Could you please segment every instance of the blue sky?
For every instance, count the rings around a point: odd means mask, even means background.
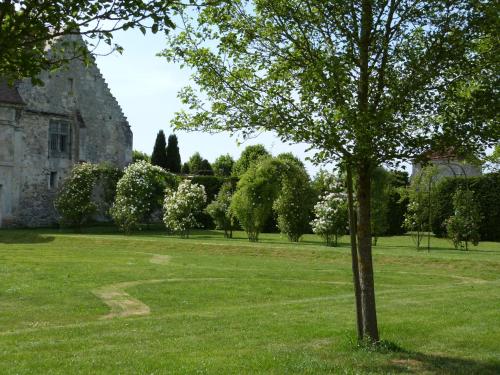
[[[174,131],[169,124],[175,112],[182,108],[177,92],[184,86],[189,84],[190,72],[155,55],[165,47],[165,37],[160,33],[143,35],[137,30],[116,33],[113,41],[125,48],[122,55],[117,53],[107,56],[97,57],[97,63],[113,94],[117,99],[129,121],[134,135],[134,149],[151,154],[157,132],[162,128],[167,135]],[[271,133],[265,133],[244,142],[238,146],[237,137],[224,133],[212,135],[206,133],[177,131],[182,162],[187,161],[192,154],[197,151],[212,163],[218,155],[230,153],[236,160],[246,145],[261,143],[274,155],[283,152],[292,152],[304,161],[311,177],[320,169],[304,159],[312,153],[306,153],[307,145],[303,144],[288,145],[283,143]],[[323,168],[331,169],[331,165]]]

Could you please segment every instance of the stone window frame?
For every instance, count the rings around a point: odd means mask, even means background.
[[[62,158],[71,159],[71,122],[67,120],[59,119],[50,119],[49,122],[48,141],[48,145],[49,157],[54,158]]]

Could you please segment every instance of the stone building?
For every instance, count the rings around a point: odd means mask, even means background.
[[[57,190],[65,176],[74,164],[83,161],[95,163],[108,162],[119,167],[123,167],[132,161],[132,134],[129,124],[118,103],[111,93],[97,66],[93,64],[86,66],[78,60],[73,60],[68,67],[52,73],[46,72],[42,73],[40,78],[44,82],[44,86],[33,86],[30,79],[21,80],[13,86],[9,86],[0,80],[0,227],[17,226],[43,226],[53,224],[57,219],[53,203]]]

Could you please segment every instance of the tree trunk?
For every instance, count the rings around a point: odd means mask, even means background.
[[[360,342],[363,338],[363,321],[361,301],[360,282],[358,264],[357,244],[356,233],[356,213],[354,209],[353,188],[353,184],[352,169],[350,164],[347,164],[347,188],[348,200],[349,222],[349,226],[351,249],[353,280],[355,295],[357,326],[357,337]]]
[[[371,176],[369,164],[365,163],[359,166],[357,180],[358,217],[357,233],[358,239],[358,261],[360,281],[362,314],[363,322],[363,337],[373,343],[379,342],[376,312],[374,282],[372,256],[371,233],[371,215],[370,208]]]

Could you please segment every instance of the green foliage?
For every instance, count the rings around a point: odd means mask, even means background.
[[[389,171],[388,205],[387,219],[388,227],[386,233],[388,235],[400,235],[405,233],[404,223],[405,215],[408,209],[408,205],[409,201],[407,196],[401,191],[409,185],[408,172],[396,171]]]
[[[172,173],[176,173],[177,174],[181,172],[181,159],[178,144],[177,138],[175,134],[170,134],[168,140],[166,151],[166,169]]]
[[[98,174],[96,165],[88,163],[81,163],[74,166],[69,175],[65,180],[61,188],[55,201],[55,206],[58,212],[62,217],[63,222],[69,225],[74,226],[79,229],[97,210],[97,205],[92,199],[92,195]]]
[[[178,128],[241,133],[245,138],[264,131],[273,131],[285,142],[306,142],[315,151],[316,161],[342,161],[351,164],[357,177],[359,257],[361,274],[364,333],[373,342],[379,341],[376,319],[370,238],[370,173],[374,167],[412,158],[435,146],[452,146],[478,154],[500,138],[497,115],[498,59],[494,17],[483,26],[484,13],[493,14],[497,6],[491,2],[464,1],[446,2],[427,0],[376,1],[372,0],[327,2],[318,0],[296,1],[261,0],[253,1],[196,2],[198,9],[180,9],[183,25],[182,31],[169,34],[169,48],[162,53],[168,60],[183,63],[192,70],[192,86],[178,93],[186,108],[176,114],[172,124]],[[462,87],[471,87],[484,99],[476,102],[457,100],[468,93]],[[490,40],[484,53],[479,47],[485,39]],[[482,68],[487,69],[488,80],[481,79]],[[481,86],[475,90],[476,78]]]
[[[291,154],[282,154],[275,158],[281,165],[278,172],[280,175],[280,186],[278,195],[273,204],[273,209],[277,219],[277,225],[282,234],[286,234],[289,240],[293,242],[298,242],[302,235],[308,232],[311,229],[309,223],[314,202],[314,191],[311,185],[310,179],[302,163]]]
[[[437,237],[444,237],[447,235],[445,221],[454,214],[453,201],[453,196],[458,189],[467,190],[467,183],[470,190],[475,192],[475,200],[482,218],[478,230],[482,241],[500,241],[500,198],[500,173],[496,172],[476,177],[471,177],[467,179],[463,177],[451,178],[446,178],[440,181],[436,186],[435,213],[433,217],[432,228]]]
[[[115,222],[120,229],[128,233],[135,229],[139,229],[140,224],[148,221],[154,211],[160,209],[162,205],[165,188],[173,188],[178,185],[177,178],[160,167],[152,165],[144,161],[140,161],[128,166],[125,170],[122,178],[118,181],[115,200],[110,212]]]
[[[166,143],[165,136],[163,130],[160,130],[157,135],[155,142],[154,148],[151,157],[151,164],[166,169],[167,167],[167,162]]]
[[[30,76],[36,83],[40,83],[39,74],[44,70],[52,70],[60,67],[79,57],[85,62],[90,62],[90,50],[102,41],[121,53],[122,47],[112,43],[114,31],[138,28],[143,32],[150,30],[154,33],[160,30],[164,30],[174,27],[169,15],[172,9],[171,1],[124,1],[102,0],[98,1],[88,0],[43,1],[35,0],[24,0],[22,1],[3,1],[0,5],[0,76],[12,81]],[[90,38],[89,49],[74,35],[80,35]],[[51,53],[47,55],[47,46],[51,47]],[[71,36],[71,38],[61,38],[61,36]]]
[[[266,150],[264,146],[260,144],[255,145],[251,145],[246,147],[242,152],[239,159],[235,163],[232,171],[232,175],[237,177],[241,176],[255,163],[262,157],[269,157],[270,153]]]
[[[448,236],[456,248],[463,248],[468,249],[468,242],[470,241],[476,246],[478,245],[480,237],[478,229],[481,218],[477,203],[474,198],[474,192],[472,191],[459,188],[456,191],[453,196],[453,202],[454,214],[445,221]]]
[[[232,181],[228,181],[223,184],[216,197],[206,208],[205,210],[210,216],[214,222],[217,229],[223,229],[225,238],[232,238],[232,232],[235,226],[236,219],[230,209],[231,200],[234,191],[234,187]]]
[[[268,219],[272,214],[272,210],[273,204],[279,192],[279,176],[278,169],[280,164],[271,158],[262,158],[260,161],[252,165],[241,177],[239,181],[231,203],[231,210],[238,219],[239,222],[246,232],[250,241],[254,242],[258,241],[259,235]]]
[[[338,242],[338,237],[346,233],[348,225],[348,219],[347,196],[345,189],[340,180],[334,177],[333,175],[329,176],[324,175],[325,179],[332,181],[327,190],[321,197],[314,207],[315,218],[311,223],[312,228],[314,233],[322,237],[326,242],[327,246],[337,246]]]
[[[123,175],[123,170],[117,168],[107,163],[101,163],[96,166],[97,174],[96,189],[94,189],[94,196],[98,190],[99,196],[97,197],[98,215],[99,215],[107,219],[111,219],[109,211],[115,199],[116,193],[116,189],[118,182]]]
[[[142,161],[151,162],[151,155],[150,157],[147,153],[136,150],[133,150],[132,155],[132,162],[134,163],[138,161]]]
[[[209,163],[207,159],[203,159],[201,163],[200,170],[198,170],[198,174],[201,175],[203,175],[210,176],[214,174],[211,164]]]
[[[220,177],[227,177],[231,176],[231,173],[235,162],[231,155],[229,154],[219,156],[212,165],[213,171],[214,171],[214,175]]]
[[[163,219],[167,229],[180,234],[182,238],[188,238],[190,230],[198,224],[196,220],[196,214],[201,211],[206,201],[206,194],[203,186],[193,183],[189,180],[183,180],[178,187],[177,191],[169,188],[166,189],[163,207],[164,212]]]
[[[203,160],[199,152],[195,152],[190,158],[188,162],[189,168],[189,173],[196,175],[202,170],[203,166],[202,164]]]
[[[429,236],[432,229],[431,224],[436,214],[436,180],[438,173],[438,168],[432,164],[424,167],[413,176],[410,186],[405,190],[405,194],[409,201],[407,213],[405,215],[404,227],[409,231],[414,232],[417,248],[419,249],[425,231]]]
[[[183,163],[183,164],[181,168],[181,174],[186,174],[184,175],[190,174],[190,167],[188,162],[187,162]]]
[[[221,178],[214,176],[196,175],[191,178],[192,183],[198,184],[204,186],[205,191],[207,196],[207,202],[210,202],[215,199],[225,180]],[[213,228],[213,221],[209,215],[204,211],[198,213],[196,218],[198,223],[200,223],[203,228]]]
[[[389,175],[387,171],[380,166],[373,171],[371,189],[371,222],[373,245],[377,244],[378,237],[386,234],[389,227],[388,219],[389,209]]]

